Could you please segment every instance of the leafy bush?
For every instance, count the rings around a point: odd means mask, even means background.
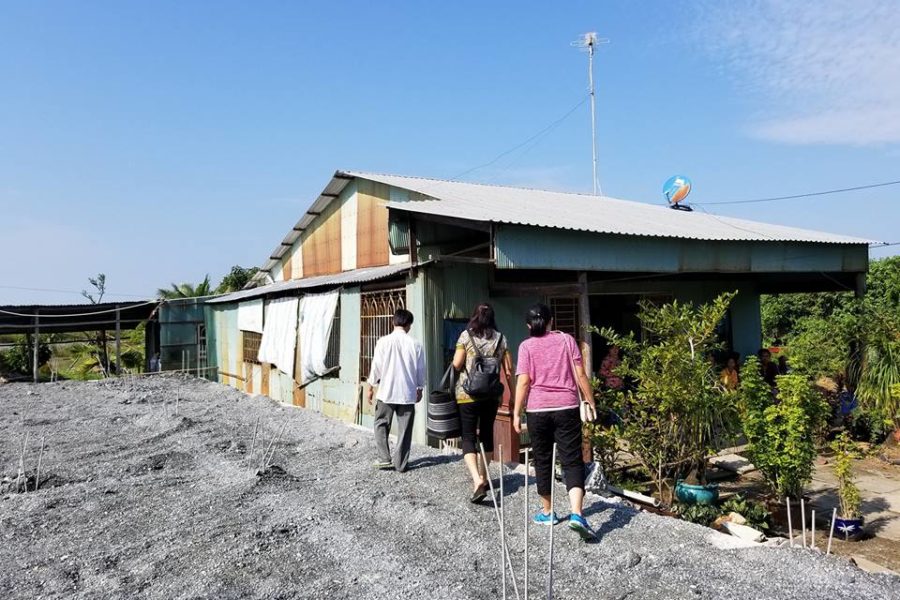
[[[753,463],[760,471],[774,493],[780,498],[785,496],[800,497],[804,487],[811,479],[813,463],[816,456],[816,434],[828,413],[828,406],[803,376],[794,374],[778,377],[778,402],[774,402],[769,389],[760,375],[756,357],[751,357],[745,362],[740,390],[743,416],[743,429],[749,445],[748,452]]]
[[[713,302],[696,307],[689,303],[674,302],[660,306],[641,302],[639,316],[645,335],[639,343],[633,335],[623,336],[608,328],[600,332],[611,344],[617,345],[626,352],[616,374],[636,382],[636,388],[622,393],[622,435],[633,455],[650,472],[661,499],[668,481],[675,476],[695,474],[697,480],[704,481],[706,460],[719,443],[730,437],[737,427],[736,399],[723,389],[707,357],[712,352],[718,349],[717,328],[725,316],[734,293],[721,295]]]
[[[30,376],[33,374],[33,345],[29,342],[24,340],[20,340],[10,349],[2,353],[2,357],[0,357],[0,365],[4,370]],[[38,348],[38,364],[39,368],[48,362],[52,355],[50,348],[46,343],[40,342]]]
[[[892,429],[892,420],[886,417],[877,409],[858,408],[852,412],[847,421],[848,430],[852,439],[856,441],[868,442],[874,444],[878,444],[884,441],[890,433]]]
[[[725,515],[734,512],[739,514],[746,519],[747,525],[762,531],[766,531],[770,528],[771,520],[771,514],[763,503],[750,500],[738,494],[723,502],[721,506],[721,513]]]
[[[721,512],[715,505],[708,505],[694,504],[690,505],[678,503],[674,505],[675,512],[683,520],[702,525],[709,526],[720,516]]]
[[[844,432],[832,442],[831,446],[835,453],[834,466],[835,474],[838,480],[838,490],[841,508],[841,516],[845,518],[858,518],[862,515],[860,509],[861,503],[861,498],[859,490],[854,481],[852,460],[858,455],[858,449],[856,445],[850,438],[847,432]]]

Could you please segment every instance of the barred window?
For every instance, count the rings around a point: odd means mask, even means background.
[[[361,328],[360,351],[360,379],[368,378],[376,343],[379,338],[389,334],[393,329],[393,316],[396,310],[405,308],[406,300],[405,288],[395,289],[361,293]]]
[[[258,354],[261,342],[262,335],[260,333],[245,331],[241,331],[243,351],[243,363],[261,364],[258,359]]]
[[[555,297],[550,299],[550,306],[554,319],[556,329],[572,335],[576,340],[581,338],[580,333],[581,325],[579,321],[579,313],[578,298],[572,297]]]
[[[341,307],[340,300],[338,300],[333,319],[325,360],[325,366],[329,368],[339,366],[340,362],[340,335]]]

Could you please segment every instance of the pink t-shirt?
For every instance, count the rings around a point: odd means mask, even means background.
[[[529,375],[531,383],[526,408],[527,413],[578,407],[579,398],[571,363],[573,359],[576,365],[582,365],[581,353],[573,337],[565,333],[553,331],[539,337],[530,337],[519,345],[516,375]]]

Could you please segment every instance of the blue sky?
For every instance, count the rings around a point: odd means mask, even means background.
[[[112,299],[149,294],[172,281],[198,281],[208,272],[216,282],[233,264],[259,265],[338,168],[449,178],[493,159],[564,115],[586,95],[586,57],[569,45],[580,33],[594,30],[611,41],[599,50],[596,64],[600,174],[604,194],[647,202],[661,202],[660,184],[672,174],[687,174],[695,182],[691,200],[698,203],[782,195],[900,179],[900,13],[892,1],[824,0],[812,11],[801,0],[674,3],[666,1],[522,2],[158,2],[5,2],[0,17],[0,303],[80,301],[77,294],[12,288],[82,290],[89,275],[105,271]],[[715,207],[716,213],[900,242],[900,186],[788,202]],[[589,113],[586,103],[537,142],[465,177],[472,180],[587,192],[591,187]],[[896,248],[872,251],[875,257],[897,252]]]

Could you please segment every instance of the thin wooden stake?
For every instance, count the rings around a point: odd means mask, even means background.
[[[36,475],[34,487],[35,493],[38,489],[40,481],[40,474],[42,463],[42,457],[44,449],[45,442],[45,438],[46,437],[42,436],[40,450],[37,465]],[[26,486],[27,484],[27,478],[26,480]]]
[[[484,451],[483,444],[479,443],[479,445],[482,461],[485,467],[485,473],[488,481],[494,508],[495,517],[499,526],[500,523],[500,514],[492,481],[490,475],[489,465]],[[504,547],[507,568],[509,569],[510,573],[514,573],[508,549]],[[514,592],[517,600],[520,598],[515,578],[512,579]]]
[[[528,578],[529,555],[528,551],[529,525],[530,520],[529,517],[528,491],[529,479],[529,448],[525,448],[525,512],[525,532],[524,536],[525,544],[525,573],[524,588],[524,600],[528,600]]]
[[[826,555],[830,554],[835,523],[836,517],[836,506],[833,510],[830,529],[828,542],[827,547]]]
[[[498,445],[499,470],[500,474],[500,534],[502,550],[500,558],[500,563],[502,575],[502,583],[501,587],[503,600],[506,600],[506,576],[505,561],[506,549],[505,526],[505,505],[504,482],[503,457],[502,445]]]
[[[815,510],[811,510],[811,542],[810,547],[815,550]]]
[[[802,534],[802,547],[805,548],[807,547],[806,534],[806,523],[805,506],[805,502],[802,495],[800,500],[801,512]]]
[[[787,511],[788,528],[790,548],[794,546],[792,526],[792,520],[790,502],[790,498],[786,497],[785,499]]]
[[[268,469],[269,455],[271,449],[274,456],[274,447],[278,440],[280,440],[282,434],[288,422],[285,420],[278,434],[272,440],[266,450],[263,456],[263,460],[261,470],[263,472]]]
[[[255,447],[255,444],[260,421],[260,417],[258,417],[256,421],[255,427],[253,432],[252,439],[248,456],[247,461],[249,467],[252,463],[252,458]]]
[[[22,448],[20,455],[19,467],[19,471],[17,479],[17,484],[16,488],[18,492],[22,485],[22,479],[25,475],[25,457],[27,446],[29,434],[26,432]],[[25,477],[25,491],[27,491],[27,477]]]
[[[547,596],[548,600],[552,600],[553,594],[553,565],[554,547],[555,509],[555,470],[557,450],[557,444],[554,443],[552,452],[551,471],[550,475],[551,479],[550,523],[549,542],[549,555],[547,585]]]

